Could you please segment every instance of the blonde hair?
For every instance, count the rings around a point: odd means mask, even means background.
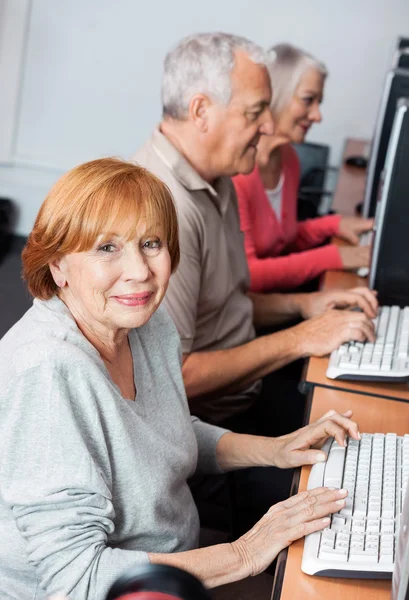
[[[329,75],[325,65],[310,54],[290,44],[283,43],[272,47],[267,51],[268,55],[268,69],[270,76],[273,93],[270,107],[273,114],[278,113],[292,98],[299,83],[301,78],[308,69],[313,68],[317,70],[325,78]]]
[[[43,202],[22,254],[23,264],[23,276],[27,282],[30,293],[35,297],[46,300],[55,295],[58,290],[50,271],[49,264],[55,260],[67,254],[89,250],[101,234],[121,233],[128,239],[132,239],[141,215],[148,224],[160,225],[170,255],[172,272],[176,269],[180,256],[177,216],[171,192],[163,182],[147,170],[135,164],[114,158],[103,158],[79,165],[62,176],[53,187]]]

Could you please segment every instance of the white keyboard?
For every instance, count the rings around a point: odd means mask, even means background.
[[[346,343],[331,353],[326,374],[327,378],[336,379],[364,380],[397,382],[409,380],[409,307],[404,308],[383,306],[379,308],[378,315],[374,322],[376,330],[376,343],[366,343],[354,342]]]
[[[347,448],[340,446],[332,439],[324,446],[324,450],[330,449],[326,463],[315,464],[311,471],[308,483],[308,489],[324,486],[348,489],[348,494],[345,507],[331,517],[331,523],[325,530],[308,535],[305,540],[302,564],[302,570],[306,573],[312,575],[346,577],[391,578],[395,556],[395,549],[400,519],[409,473],[409,434],[401,437],[391,433],[385,434],[363,434],[360,442],[349,438]]]
[[[372,244],[374,232],[371,230],[360,235],[359,246],[368,246]],[[360,267],[357,271],[357,275],[361,277],[367,277],[369,273],[369,267]]]

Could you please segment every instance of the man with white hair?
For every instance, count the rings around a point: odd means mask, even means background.
[[[366,289],[310,294],[247,294],[249,279],[234,190],[229,176],[239,173],[249,173],[254,167],[257,143],[262,133],[272,133],[273,125],[269,107],[271,92],[264,51],[247,39],[222,33],[192,35],[182,40],[166,57],[162,90],[163,120],[145,146],[132,158],[165,181],[173,193],[177,207],[180,227],[181,261],[178,270],[172,277],[165,301],[181,337],[183,356],[183,375],[192,412],[209,422],[229,424],[232,417],[242,415],[257,404],[263,377],[293,360],[310,355],[325,355],[347,340],[374,339],[373,325],[368,317],[373,318],[377,308],[375,296]],[[254,327],[276,326],[297,317],[309,320],[284,331],[256,338]],[[328,310],[349,305],[359,306],[364,312]]]
[[[133,157],[135,161],[152,171],[168,185],[174,197],[178,212],[181,253],[180,266],[171,279],[165,302],[180,334],[183,356],[182,370],[191,412],[209,422],[223,425],[238,432],[276,435],[283,408],[296,413],[297,387],[290,398],[268,390],[261,394],[261,380],[270,373],[297,359],[312,355],[325,355],[347,340],[375,339],[371,319],[377,311],[376,299],[370,291],[362,289],[326,294],[248,294],[249,277],[234,188],[230,177],[238,173],[249,173],[254,168],[257,144],[261,135],[274,132],[270,110],[271,90],[264,51],[247,39],[222,33],[192,35],[181,41],[166,57],[162,90],[163,120],[150,139]],[[270,467],[269,473],[251,470],[237,478],[241,508],[236,533],[243,531],[274,503],[288,496],[290,473]],[[309,319],[292,328],[256,338],[255,327],[268,327],[280,325],[297,317]],[[359,306],[364,312],[328,310],[349,305]]]

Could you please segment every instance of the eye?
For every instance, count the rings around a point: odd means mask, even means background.
[[[158,239],[149,239],[144,242],[142,247],[144,251],[152,254],[153,253],[157,253],[160,249],[162,246],[162,242]]]
[[[255,112],[248,112],[247,115],[248,119],[252,121],[254,121],[258,119],[262,113],[263,111],[261,110],[259,110]]]
[[[305,105],[309,107],[310,106],[311,106],[314,100],[314,98],[310,96],[306,96],[308,97],[303,97],[302,100]]]
[[[99,245],[98,251],[106,253],[113,253],[117,249],[115,245],[111,243],[107,243],[100,246]]]

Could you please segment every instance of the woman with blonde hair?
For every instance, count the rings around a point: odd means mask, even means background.
[[[297,198],[300,179],[300,164],[292,143],[302,143],[312,125],[321,121],[320,105],[327,73],[326,66],[306,52],[288,44],[280,44],[269,49],[269,70],[273,93],[271,107],[275,128],[274,134],[261,136],[257,148],[256,167],[250,175],[238,175],[233,178],[239,202],[241,227],[245,237],[246,252],[251,276],[251,288],[254,292],[295,289],[331,269],[353,270],[369,264],[369,247],[358,247],[359,235],[372,228],[373,220],[333,215],[297,222]],[[331,244],[321,245],[331,236],[337,236],[355,245],[339,247]]]

